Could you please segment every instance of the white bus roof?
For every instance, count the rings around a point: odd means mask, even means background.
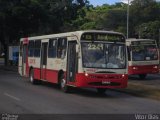
[[[69,32],[63,33],[53,34],[38,36],[30,37],[26,37],[30,40],[43,39],[45,39],[57,37],[64,37],[69,36],[67,37],[71,36],[75,36],[79,37],[80,40],[80,38],[83,33],[88,33],[86,32],[90,33],[88,32],[99,33],[104,33],[115,34],[124,35],[122,33],[118,32],[111,31],[99,30],[85,30],[83,31],[79,31]],[[22,40],[26,38],[21,38],[20,41],[24,41]]]

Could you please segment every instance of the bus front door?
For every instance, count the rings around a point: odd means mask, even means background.
[[[76,60],[77,62],[76,51],[76,46],[77,42],[76,41],[72,41],[68,43],[68,53],[67,57],[68,55],[67,62],[67,81],[71,82],[75,82],[75,77],[77,70],[77,64]]]
[[[47,60],[47,49],[48,43],[42,43],[41,56],[40,69],[41,69],[40,72],[40,76],[42,80],[46,80],[46,74]]]

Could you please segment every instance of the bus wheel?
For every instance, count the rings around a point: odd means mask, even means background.
[[[142,79],[142,80],[146,78],[147,74],[139,74],[139,78]]]
[[[105,94],[106,90],[105,88],[97,88],[98,95],[99,94]]]
[[[65,80],[64,75],[61,75],[60,84],[60,88],[61,86],[62,91],[66,93],[69,92],[69,86],[66,85],[66,78]]]
[[[39,84],[41,82],[39,81],[34,79],[34,73],[33,69],[30,70],[29,79],[32,84]]]

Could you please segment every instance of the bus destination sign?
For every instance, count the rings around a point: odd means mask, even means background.
[[[144,44],[148,45],[152,44],[156,44],[155,41],[151,41],[147,40],[149,41],[145,40],[147,41],[132,41],[131,44],[134,45],[146,45]]]
[[[103,33],[85,33],[81,36],[81,40],[97,41],[102,41],[117,42],[125,42],[125,37],[124,36],[119,34],[120,35],[115,34]]]

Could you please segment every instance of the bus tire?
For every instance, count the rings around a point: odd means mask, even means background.
[[[139,78],[142,80],[144,80],[146,78],[147,74],[139,74]]]
[[[69,86],[66,85],[66,80],[63,73],[60,77],[60,87],[63,92],[68,93],[69,91]]]
[[[106,90],[106,88],[97,88],[98,95],[99,94],[105,94]]]
[[[29,79],[32,84],[39,84],[41,82],[37,80],[34,78],[34,70],[32,69],[30,70]]]

